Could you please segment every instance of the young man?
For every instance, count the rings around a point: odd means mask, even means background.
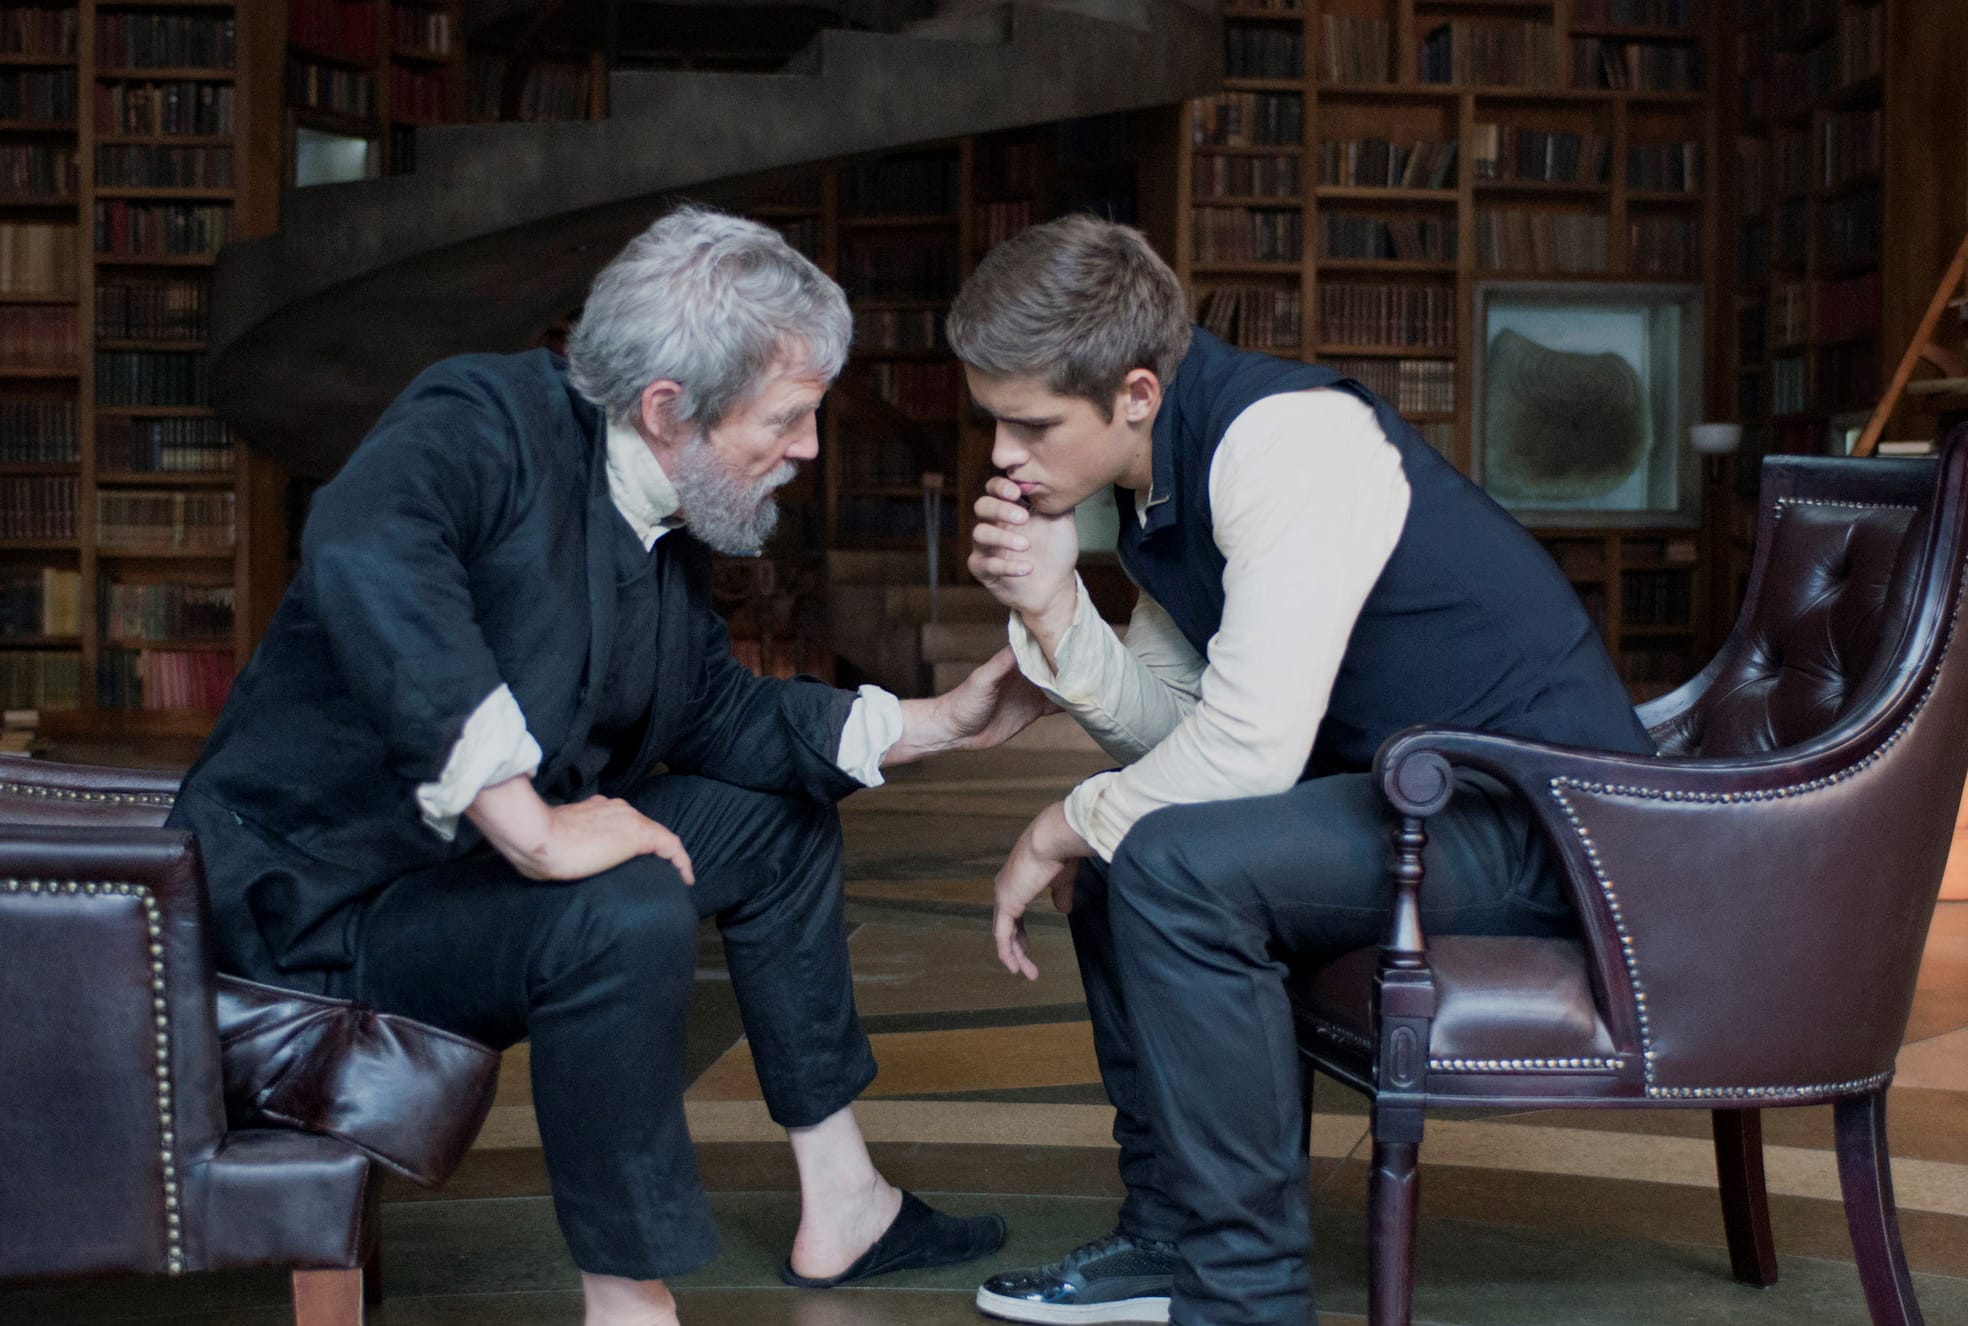
[[[663,1279],[709,1262],[717,1241],[684,1121],[684,1041],[700,917],[715,915],[768,1108],[788,1133],[801,1178],[802,1216],[784,1278],[821,1286],[987,1254],[1004,1238],[998,1216],[953,1220],[890,1186],[872,1165],[850,1106],[876,1072],[849,985],[836,800],[929,750],[995,745],[1029,722],[1045,704],[1001,656],[944,698],[914,701],[753,676],[734,661],[709,596],[709,551],[756,553],[775,525],[774,491],[818,452],[814,413],[845,358],[852,323],[841,290],[763,225],[689,208],[656,222],[598,275],[564,361],[546,351],[445,360],[407,387],[311,510],[300,571],[185,785],[171,821],[198,833],[223,969],[287,987],[347,996],[502,1047],[530,1037],[534,1102],[558,1217],[583,1281],[589,1326],[674,1326],[677,1310]]]
[[[1565,579],[1521,526],[1424,444],[1384,401],[1328,369],[1237,351],[1187,323],[1181,286],[1137,231],[1078,216],[1032,229],[990,253],[958,298],[948,328],[976,401],[995,418],[994,476],[980,500],[971,570],[1013,613],[1009,630],[1020,669],[1127,767],[1093,777],[1031,822],[996,880],[996,946],[1007,968],[1034,977],[1021,916],[1047,890],[1070,918],[1127,1190],[1117,1230],[1049,1265],[992,1277],[977,1294],[983,1312],[1011,1320],[1052,1323],[1169,1320],[1189,1326],[1304,1325],[1313,1313],[1299,1075],[1283,958],[1312,964],[1379,941],[1392,896],[1385,866],[1390,818],[1367,774],[1380,741],[1409,724],[1455,725],[1604,749],[1652,751],[1598,637]],[[1570,914],[1527,813],[1484,778],[1469,777],[1431,826],[1424,917],[1431,933],[1564,933]],[[1121,515],[1118,555],[1141,592],[1124,645],[1096,614],[1076,576],[1075,505],[1111,483]]]

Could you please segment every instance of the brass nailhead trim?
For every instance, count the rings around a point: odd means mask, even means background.
[[[1622,1066],[1618,1059],[1587,1057],[1583,1058],[1479,1059],[1430,1059],[1429,1064],[1430,1071],[1481,1073],[1500,1073],[1558,1071],[1615,1072]]]
[[[125,883],[6,879],[2,885],[7,893],[49,897],[74,895],[139,898],[145,911],[151,979],[156,1061],[154,1070],[160,1129],[160,1160],[162,1169],[167,1247],[167,1272],[174,1277],[185,1273],[178,1177],[176,1169],[173,1097],[169,1063],[170,1029],[168,1006],[164,998],[166,970],[160,907],[148,886]]]
[[[174,805],[175,796],[161,793],[110,793],[90,792],[5,781],[0,781],[0,793],[99,804],[151,805],[169,808]]]

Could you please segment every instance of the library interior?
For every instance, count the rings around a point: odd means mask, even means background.
[[[442,1326],[598,1322],[557,1220],[526,1039],[475,1065],[475,1098],[406,1095],[453,1133],[405,1162],[333,1097],[387,1054],[367,1006],[327,1000],[273,1038],[219,987],[199,845],[162,824],[260,644],[300,600],[308,516],[398,393],[440,359],[567,350],[597,271],[654,220],[687,201],[761,222],[845,291],[853,341],[762,553],[708,556],[708,593],[743,669],[916,699],[947,694],[1007,646],[1007,607],[968,567],[1002,436],[951,347],[950,306],[993,249],[1043,222],[1085,213],[1140,229],[1181,283],[1194,323],[1231,347],[1328,369],[1381,400],[1547,553],[1661,754],[1615,761],[1525,743],[1382,747],[1372,775],[1390,803],[1386,940],[1321,969],[1284,972],[1298,1045],[1317,1321],[1461,1326],[1968,1322],[1968,819],[1961,820],[1968,663],[1949,663],[1968,537],[1968,22],[1955,0],[0,0],[0,1015],[0,1322],[25,1326]],[[1024,919],[1038,980],[1008,976],[993,947],[994,883],[1028,820],[1118,762],[1070,714],[1049,712],[996,750],[936,754],[841,802],[845,943],[878,1074],[855,1111],[880,1171],[948,1213],[1002,1213],[1007,1241],[991,1256],[821,1291],[782,1284],[803,1177],[766,1102],[719,927],[697,931],[681,1101],[723,1252],[672,1284],[682,1321],[800,1326],[979,1322],[978,1283],[1104,1236],[1125,1189],[1073,924],[1042,899]],[[1570,939],[1432,938],[1419,834],[1462,763],[1519,788],[1573,888]],[[1140,593],[1121,528],[1139,512],[1105,488],[1077,507],[1078,574],[1093,612],[1124,634]],[[341,1164],[356,1195],[304,1229]],[[1558,944],[1517,965],[1477,944]]]

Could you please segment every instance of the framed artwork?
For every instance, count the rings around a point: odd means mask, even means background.
[[[1476,476],[1490,494],[1528,526],[1696,523],[1699,519],[1699,464],[1687,442],[1687,428],[1702,416],[1702,291],[1696,285],[1554,282],[1488,282],[1476,288],[1477,347],[1473,365],[1472,454]]]

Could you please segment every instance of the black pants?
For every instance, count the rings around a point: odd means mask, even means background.
[[[652,1280],[696,1269],[716,1257],[717,1238],[687,1132],[683,1105],[686,1020],[694,984],[698,919],[715,914],[766,1104],[782,1127],[811,1126],[849,1104],[875,1076],[873,1057],[853,1006],[841,886],[841,837],[835,810],[800,798],[762,794],[695,777],[662,776],[630,798],[642,812],[677,832],[691,856],[698,883],[687,887],[670,864],[648,856],[574,884],[529,881],[490,852],[405,877],[385,890],[364,914],[354,994],[379,1008],[433,1023],[499,1048],[530,1038],[534,1104],[559,1222],[577,1266],[592,1273]]]
[[[1314,1320],[1299,1061],[1285,985],[1286,961],[1313,964],[1380,941],[1391,905],[1389,834],[1393,818],[1366,774],[1308,780],[1282,795],[1162,809],[1137,822],[1108,866],[1092,860],[1079,873],[1070,917],[1105,1087],[1117,1113],[1115,1133],[1126,1190],[1120,1227],[1136,1237],[1176,1241],[1182,1256],[1169,1320],[1182,1326],[1304,1326]],[[1429,826],[1422,911],[1428,933],[1563,934],[1572,930],[1571,916],[1530,815],[1488,779],[1470,779]]]

